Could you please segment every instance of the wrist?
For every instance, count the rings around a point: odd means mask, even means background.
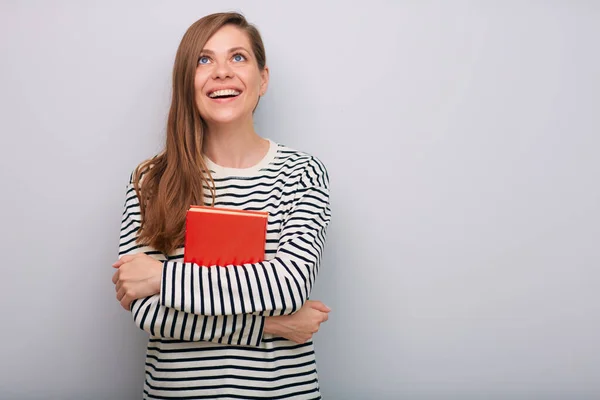
[[[163,274],[164,265],[163,262],[157,261],[155,261],[155,272],[153,275],[152,283],[154,294],[160,294],[162,284]]]
[[[264,333],[270,334],[274,334],[274,323],[273,318],[276,318],[274,317],[266,317],[264,323],[264,329],[263,327]]]
[[[264,328],[264,333],[275,335],[279,335],[281,332],[281,327],[279,323],[278,318],[282,318],[281,317],[275,316],[265,317]]]

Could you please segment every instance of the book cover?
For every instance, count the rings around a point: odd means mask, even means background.
[[[240,210],[220,207],[192,206],[186,213],[186,226],[184,254],[184,262],[191,262],[204,266],[211,266],[216,265],[221,266],[260,262],[264,260],[268,214],[268,212]]]

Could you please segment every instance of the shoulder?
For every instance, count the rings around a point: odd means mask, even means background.
[[[278,149],[276,164],[280,166],[282,170],[287,170],[293,175],[298,176],[302,185],[307,186],[317,186],[325,189],[329,189],[329,174],[324,162],[313,154],[290,147],[281,143],[277,143]]]

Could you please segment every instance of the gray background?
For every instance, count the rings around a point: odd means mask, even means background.
[[[209,12],[234,9],[243,11],[263,32],[272,76],[270,89],[257,114],[257,129],[262,135],[319,156],[328,167],[332,184],[333,219],[323,266],[314,296],[333,308],[330,320],[315,337],[322,389],[326,399],[600,399],[600,271],[600,159],[597,155],[600,144],[600,6],[598,1],[364,2],[354,4],[329,2],[147,2],[3,1],[0,6],[0,145],[2,277],[0,347],[0,399],[140,399],[146,336],[114,299],[111,264],[116,258],[125,185],[132,167],[161,148],[169,98],[171,68],[178,42],[189,24]]]

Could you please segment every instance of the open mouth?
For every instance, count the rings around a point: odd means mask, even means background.
[[[208,97],[212,99],[224,99],[233,98],[239,96],[241,93],[241,91],[233,89],[221,89],[223,90],[219,90],[213,91],[208,93]]]

